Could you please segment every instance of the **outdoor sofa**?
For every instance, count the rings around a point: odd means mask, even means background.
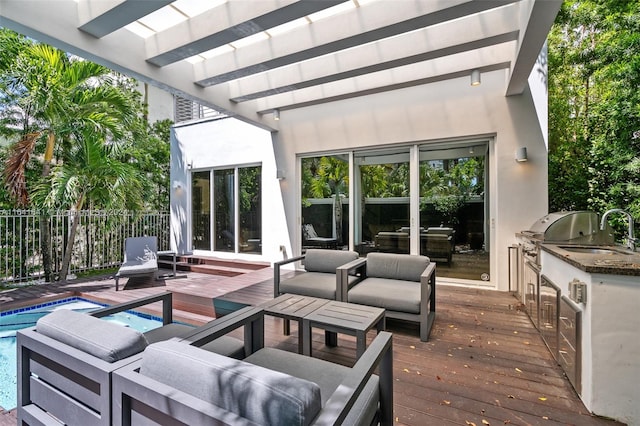
[[[354,366],[350,367],[274,348],[263,348],[264,339],[255,336],[250,346],[250,355],[243,360],[236,360],[175,341],[160,342],[149,346],[139,359],[115,371],[113,375],[113,425],[147,424],[151,421],[162,424],[305,425],[369,425],[373,424],[392,425],[393,419],[392,334],[381,331]],[[222,328],[213,327],[201,337],[215,340],[230,331],[233,325]]]
[[[220,327],[230,321],[234,321],[256,308],[247,308],[198,328],[172,323],[172,294],[167,292],[95,311],[89,314],[66,310],[57,310],[41,318],[34,327],[17,331],[18,379],[17,412],[18,424],[38,425],[43,424],[94,425],[112,425],[111,410],[111,386],[113,372],[140,358],[143,351],[149,344],[167,339],[177,338],[203,346],[209,350],[240,358],[245,356],[245,341],[228,336],[215,340],[201,338],[200,335],[214,323]],[[159,301],[163,302],[163,327],[143,333],[97,318]],[[244,331],[249,337],[252,332]]]
[[[419,324],[421,341],[427,341],[435,318],[436,310],[436,264],[426,256],[386,253],[369,253],[366,258],[361,258],[338,268],[338,275],[341,300],[353,303],[384,308],[386,318],[398,319]],[[354,282],[349,277],[356,273],[360,278]]]

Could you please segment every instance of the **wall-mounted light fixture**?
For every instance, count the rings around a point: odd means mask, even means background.
[[[470,147],[469,148],[469,154],[474,154],[474,147],[472,146]]]
[[[520,163],[529,161],[528,160],[527,151],[527,147],[521,147],[516,150],[515,156],[515,160]]]
[[[280,120],[280,113],[279,109],[274,109],[273,112],[273,117],[276,121]]]
[[[280,180],[284,180],[285,178],[285,171],[281,169],[277,169],[276,174],[277,179]]]
[[[479,70],[478,69],[474,69],[471,73],[471,86],[479,86],[481,83],[481,75]]]
[[[178,190],[182,189],[182,183],[180,181],[176,180],[174,180],[172,186],[174,190]]]

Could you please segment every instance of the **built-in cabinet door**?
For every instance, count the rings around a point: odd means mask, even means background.
[[[539,299],[538,301],[540,283],[539,281],[540,273],[538,267],[534,264],[526,260],[525,262],[523,274],[524,282],[525,300],[524,301],[525,309],[535,327],[538,328],[539,324]]]
[[[561,292],[559,287],[549,280],[546,276],[542,275],[540,282],[540,298],[539,321],[539,329],[542,337],[545,343],[556,360],[558,359],[558,341],[559,337],[558,326],[560,310],[560,298]]]

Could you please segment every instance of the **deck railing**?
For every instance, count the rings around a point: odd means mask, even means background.
[[[51,236],[50,255],[52,272],[56,273],[61,267],[72,221],[79,220],[68,274],[76,274],[83,271],[115,267],[123,261],[124,238],[140,236],[158,236],[158,250],[169,250],[170,244],[169,212],[93,211],[58,211],[45,213],[32,210],[0,210],[0,285],[42,279],[44,272],[42,251],[41,224],[48,228]]]

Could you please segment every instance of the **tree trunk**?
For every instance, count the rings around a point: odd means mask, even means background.
[[[74,245],[75,237],[79,220],[77,216],[77,212],[75,209],[72,213],[71,219],[72,221],[67,242],[64,256],[63,261],[59,275],[59,280],[62,282],[66,282],[66,278],[68,273],[69,267]]]
[[[42,258],[45,282],[50,282],[52,277],[51,243],[50,222],[50,217],[46,212],[41,212],[39,224],[40,229]],[[53,132],[49,132],[45,153],[42,175],[45,178],[49,176],[50,172],[50,166],[53,156],[55,141],[55,135]]]

